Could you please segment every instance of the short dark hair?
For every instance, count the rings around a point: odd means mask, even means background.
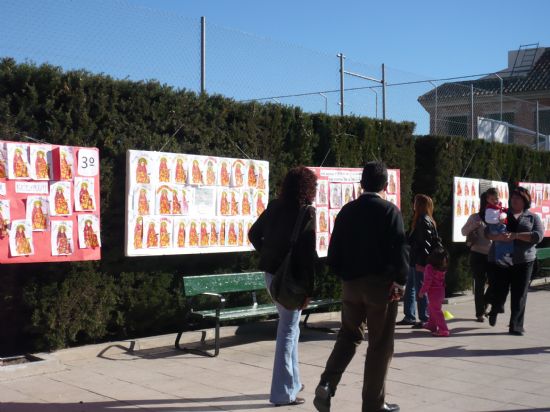
[[[445,248],[441,246],[436,246],[432,251],[427,258],[427,262],[435,268],[436,270],[445,271],[448,269],[449,261],[449,254]]]
[[[487,196],[495,196],[499,197],[499,194],[497,189],[493,187],[492,187],[488,189],[484,192],[486,195]]]
[[[531,196],[528,189],[527,189],[523,187],[519,186],[513,190],[510,196],[510,200],[514,195],[519,197],[523,200],[524,204],[524,211],[530,209],[532,200]]]
[[[303,166],[299,166],[290,170],[285,177],[281,186],[280,197],[285,203],[296,205],[310,204],[315,199],[317,183],[317,177],[311,169]]]
[[[364,190],[368,192],[379,192],[384,189],[388,182],[388,174],[386,165],[382,162],[376,162],[368,162],[365,166],[362,173],[361,185]]]

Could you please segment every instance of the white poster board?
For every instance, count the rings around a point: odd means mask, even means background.
[[[126,256],[147,256],[238,252],[253,251],[252,246],[248,240],[248,231],[258,216],[265,210],[268,200],[269,162],[258,160],[226,158],[185,154],[129,150],[127,154],[126,209]]]

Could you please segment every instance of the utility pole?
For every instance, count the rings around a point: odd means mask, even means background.
[[[340,115],[344,117],[344,60],[345,56],[341,53],[340,53],[336,56],[339,57],[340,65]]]
[[[202,16],[200,22],[201,20],[201,78],[200,89],[202,95],[206,90],[205,85],[206,78],[205,80],[206,58],[205,54],[206,52],[206,23],[205,16]]]
[[[383,120],[386,120],[386,90],[385,69],[385,65],[383,62],[382,67],[382,77],[381,81],[382,85],[382,116]]]

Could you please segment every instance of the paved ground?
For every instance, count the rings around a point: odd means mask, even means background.
[[[275,321],[267,321],[234,328],[224,328],[223,348],[219,357],[214,359],[182,354],[172,349],[173,335],[145,339],[134,342],[134,351],[126,351],[131,342],[108,345],[99,345],[61,351],[51,354],[46,361],[24,366],[0,368],[0,412],[68,412],[95,411],[106,412],[140,410],[169,412],[184,411],[256,411],[273,409],[267,402],[274,345]],[[435,338],[422,331],[400,328],[397,333],[396,352],[388,378],[388,401],[399,403],[404,411],[550,411],[550,288],[540,288],[529,294],[526,328],[528,333],[523,337],[508,336],[506,327],[507,319],[502,315],[496,328],[472,322],[473,301],[446,306],[457,318],[450,323],[452,333],[451,338]],[[302,334],[300,350],[301,368],[307,402],[304,406],[272,410],[313,411],[312,393],[334,341],[334,335],[305,330]],[[333,411],[359,411],[365,344],[356,356],[345,375],[333,403]],[[338,314],[324,314],[315,318],[321,323],[337,327]]]

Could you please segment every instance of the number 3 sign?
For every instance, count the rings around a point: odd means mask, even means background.
[[[97,150],[85,149],[79,149],[78,152],[78,161],[77,159],[78,167],[78,175],[83,176],[92,177],[97,175],[99,170],[99,158]]]

